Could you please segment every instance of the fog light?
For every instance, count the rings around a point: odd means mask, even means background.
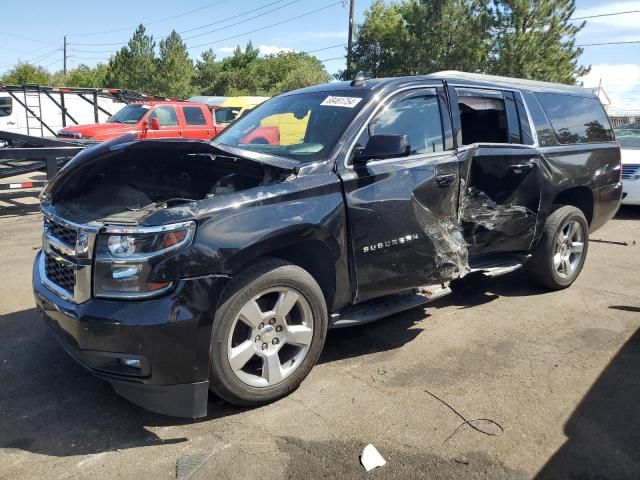
[[[140,369],[142,368],[141,360],[137,359],[125,358],[120,358],[119,361],[124,365],[131,368]]]

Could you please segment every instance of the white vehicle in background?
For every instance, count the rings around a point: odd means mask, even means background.
[[[616,139],[619,143],[621,147],[622,172],[623,194],[621,203],[628,205],[640,205],[640,124],[627,124],[614,129]]]
[[[111,116],[116,113],[131,100],[129,96],[134,95],[134,99],[143,99],[147,97],[137,94],[129,94],[118,89],[103,89],[60,87],[46,87],[34,85],[18,86],[0,86],[0,131],[39,137],[55,137],[57,131],[65,127],[77,124],[100,123],[104,122]]]

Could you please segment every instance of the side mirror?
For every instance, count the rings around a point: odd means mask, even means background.
[[[361,165],[366,164],[368,160],[377,159],[397,158],[410,155],[411,150],[407,135],[393,134],[377,134],[371,136],[368,141],[366,146],[360,150],[356,150],[353,162]]]
[[[151,119],[150,126],[152,130],[159,130],[160,128],[160,124],[158,119],[156,118],[158,117],[155,117]]]

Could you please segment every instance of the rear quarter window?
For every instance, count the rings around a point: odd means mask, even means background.
[[[539,93],[536,96],[550,121],[559,144],[571,144],[604,142],[613,140],[613,134],[609,120],[600,102],[595,98],[559,94]]]
[[[200,107],[183,107],[183,111],[187,125],[207,125],[206,119],[204,113]]]

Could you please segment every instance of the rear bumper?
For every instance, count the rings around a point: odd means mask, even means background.
[[[215,311],[220,294],[228,280],[225,276],[212,276],[180,281],[175,291],[160,298],[144,301],[116,301],[91,299],[81,304],[74,304],[62,299],[46,288],[41,282],[38,268],[33,269],[33,285],[35,301],[42,318],[68,353],[92,373],[110,382],[116,392],[132,402],[152,411],[168,415],[193,418],[203,417],[207,414],[210,336]],[[132,368],[124,364],[124,359],[138,362],[139,368]],[[36,268],[40,257],[40,252],[36,258]]]
[[[623,193],[622,204],[627,205],[640,205],[640,180],[624,180],[623,183]]]

